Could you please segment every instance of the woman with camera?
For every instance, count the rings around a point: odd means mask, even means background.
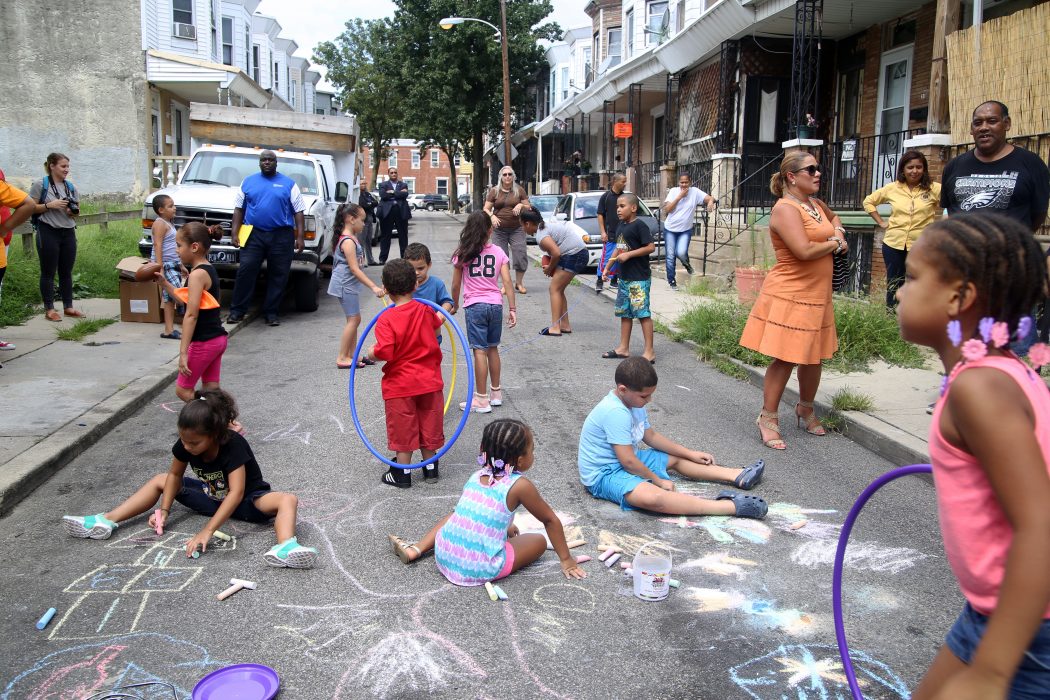
[[[37,232],[36,243],[40,264],[40,291],[47,319],[56,322],[63,320],[54,307],[54,278],[57,271],[59,278],[59,289],[66,317],[83,317],[84,313],[73,307],[73,269],[77,251],[76,232],[76,220],[80,212],[78,198],[74,186],[68,179],[70,164],[68,157],[60,153],[48,154],[45,163],[45,177],[31,185],[30,195],[37,203],[32,217]]]

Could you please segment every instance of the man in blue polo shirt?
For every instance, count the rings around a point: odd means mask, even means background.
[[[257,278],[264,259],[267,264],[267,287],[263,311],[268,326],[279,326],[278,310],[289,275],[294,251],[302,252],[304,248],[304,202],[298,187],[292,179],[277,172],[277,156],[272,150],[263,150],[259,160],[260,173],[246,177],[236,195],[231,231],[234,245],[239,246],[238,232],[243,224],[253,227],[245,246],[241,251],[231,307],[226,323],[238,323],[243,319],[252,298]]]

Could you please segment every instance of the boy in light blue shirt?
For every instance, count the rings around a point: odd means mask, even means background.
[[[767,504],[763,499],[729,490],[720,491],[714,500],[676,492],[668,473],[672,471],[688,479],[725,482],[747,491],[761,482],[765,463],[760,460],[743,469],[718,466],[710,454],[681,446],[652,429],[645,408],[656,389],[657,375],[650,361],[635,355],[618,364],[615,375],[616,387],[589,413],[580,434],[578,461],[581,482],[592,496],[618,503],[623,510],[641,509],[674,515],[728,515],[762,519],[767,513]],[[640,443],[652,449],[639,449]]]
[[[431,253],[426,245],[419,243],[411,243],[405,249],[404,258],[409,261],[416,273],[417,281],[417,287],[413,294],[413,298],[424,299],[440,306],[451,313],[453,306],[453,301],[443,281],[429,274],[432,263]],[[438,344],[442,339],[440,327],[437,332]]]

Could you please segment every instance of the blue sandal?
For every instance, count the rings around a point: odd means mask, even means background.
[[[763,478],[764,470],[764,460],[760,459],[743,469],[743,470],[734,481],[734,485],[738,488],[744,490],[750,490],[759,484]]]
[[[766,515],[768,510],[768,506],[764,499],[751,495],[737,493],[727,490],[723,490],[718,493],[715,500],[732,500],[736,508],[735,516],[744,518],[763,519]]]

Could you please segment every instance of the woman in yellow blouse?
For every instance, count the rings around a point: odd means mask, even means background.
[[[873,192],[863,200],[863,207],[879,227],[885,229],[882,248],[887,280],[886,303],[891,310],[896,306],[896,291],[904,281],[905,263],[908,252],[924,229],[935,220],[940,211],[941,183],[931,182],[927,160],[921,152],[910,149],[902,155],[898,165],[897,180]],[[888,226],[875,207],[885,203],[891,204],[891,213]]]

